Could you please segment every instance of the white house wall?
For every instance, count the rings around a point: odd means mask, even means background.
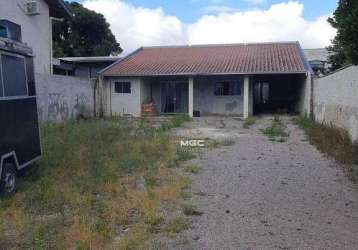
[[[131,115],[137,117],[141,115],[141,78],[110,78],[105,81],[105,89],[106,93],[105,98],[106,103],[105,114],[108,116]],[[114,85],[116,81],[131,82],[131,93],[115,93],[115,89]]]
[[[194,110],[200,111],[202,115],[211,115],[209,114],[218,115],[237,115],[239,116],[243,114],[243,79],[239,78],[241,81],[241,95],[231,96],[215,96],[214,91],[214,86],[215,78],[194,78]],[[232,77],[227,79],[233,80],[234,78]],[[224,80],[223,78],[219,80]]]
[[[312,87],[312,78],[311,74],[308,73],[305,80],[302,83],[302,85],[300,91],[298,106],[298,108],[297,108],[301,115],[304,115],[309,116],[311,112],[311,103],[312,97],[311,93]]]
[[[26,1],[24,0],[0,0],[0,19],[6,19],[17,24],[21,25],[22,35],[22,39],[24,43],[26,43],[33,48],[35,58],[34,56],[35,72],[37,73],[50,74],[51,70],[51,52],[50,43],[51,45],[49,8],[44,0],[38,0],[39,6],[39,10],[40,14],[32,16],[26,15],[21,8]]]
[[[332,124],[347,130],[351,136],[353,141],[358,142],[358,67],[351,66],[325,77],[319,78],[314,80],[314,116],[318,122],[323,122],[327,124]]]

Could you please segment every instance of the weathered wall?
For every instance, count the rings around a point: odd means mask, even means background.
[[[15,23],[21,25],[22,31],[22,39],[24,43],[26,43],[33,48],[35,58],[34,56],[35,72],[40,73],[49,74],[50,72],[51,59],[50,38],[51,40],[50,31],[50,25],[49,8],[44,0],[39,0],[39,10],[40,14],[32,16],[26,15],[21,8],[25,2],[25,0],[0,0],[0,19],[6,19]]]
[[[104,80],[104,108],[106,116],[121,115],[141,116],[141,104],[146,101],[150,100],[150,84],[152,84],[153,101],[155,102],[159,113],[161,110],[161,94],[160,82],[170,79],[173,80],[174,78],[170,78],[156,79],[127,78],[109,77]],[[233,115],[238,116],[243,114],[243,78],[239,76],[235,78],[231,77],[230,80],[235,79],[241,80],[242,84],[242,91],[241,95],[235,96],[214,96],[214,84],[215,80],[223,80],[223,77],[213,78],[199,77],[194,79],[194,110],[199,110],[202,115]],[[114,92],[114,83],[117,81],[130,81],[132,93],[130,94],[122,94]],[[251,114],[253,109],[253,89],[251,85],[250,87],[249,106]],[[179,80],[182,78],[176,78],[174,79]]]
[[[299,101],[297,107],[297,109],[301,115],[310,115],[311,111],[311,98],[312,82],[312,78],[311,74],[307,74],[306,78],[302,83],[301,87],[299,91]]]
[[[314,80],[314,114],[317,121],[329,124],[331,123],[336,126],[346,129],[350,134],[353,141],[358,142],[358,67],[351,66],[329,75],[325,77],[319,78]]]
[[[127,115],[131,115],[137,117],[141,115],[141,78],[107,78],[104,83],[105,89],[105,101],[106,103],[105,108],[105,112],[106,116]],[[114,86],[116,81],[127,81],[131,82],[131,94],[125,93],[115,93]]]
[[[62,121],[70,119],[75,119],[82,115],[86,117],[92,117],[94,113],[94,83],[85,78],[62,76],[54,75],[36,74],[36,88],[38,100],[38,107],[39,117],[42,122],[53,121]]]
[[[217,80],[223,80],[226,78],[201,77],[203,78],[194,78],[194,110],[200,111],[202,115],[243,115],[243,77],[231,77],[230,80],[240,80],[242,84],[241,85],[241,95],[233,96],[215,96],[214,91],[214,82]],[[252,100],[250,103],[252,104]]]

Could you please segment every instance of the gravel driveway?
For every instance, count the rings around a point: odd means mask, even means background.
[[[192,228],[184,233],[186,244],[174,245],[178,249],[358,249],[358,188],[348,180],[341,168],[333,161],[325,157],[306,141],[303,131],[294,124],[291,117],[281,117],[289,136],[284,143],[270,141],[259,129],[270,125],[273,117],[262,117],[249,129],[242,129],[242,121],[232,118],[199,118],[190,123],[183,129],[176,131],[177,134],[185,137],[216,138],[231,138],[237,142],[234,146],[222,147],[209,151],[202,158],[190,161],[202,168],[198,174],[191,175],[193,196],[188,202],[197,206],[205,214],[193,218]]]

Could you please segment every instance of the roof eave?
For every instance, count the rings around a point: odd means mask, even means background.
[[[303,50],[299,42],[297,40],[297,46],[299,50],[301,58],[302,62],[303,61],[305,69],[312,74],[313,74],[313,71],[311,66],[307,59],[306,55],[305,55]]]
[[[68,5],[62,0],[45,0],[47,3],[49,7],[50,11],[50,15],[51,17],[62,18],[66,18],[70,17],[70,19],[73,15],[73,13]]]
[[[233,72],[213,73],[185,73],[161,74],[103,74],[104,77],[155,77],[174,76],[210,76],[231,75],[267,75],[288,74],[304,74],[311,73],[308,71],[277,71],[273,72]]]
[[[119,59],[107,67],[103,69],[98,72],[96,72],[100,75],[101,75],[105,76],[105,72],[112,68],[113,67],[123,61],[129,58],[137,53],[143,49],[143,47],[141,47],[131,53],[124,57]]]

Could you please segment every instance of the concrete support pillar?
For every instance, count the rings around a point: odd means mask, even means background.
[[[106,99],[104,82],[104,78],[103,75],[99,75],[98,81],[97,92],[97,99],[96,97],[97,102],[96,105],[97,109],[97,113],[99,117],[102,117],[106,115],[106,104],[105,106]]]
[[[308,73],[307,76],[307,82],[309,86],[309,90],[308,105],[308,113],[310,117],[313,115],[314,109],[314,84],[313,79],[311,73]]]
[[[243,102],[243,113],[244,119],[248,118],[250,114],[250,84],[249,77],[250,76],[246,75],[244,77],[244,85]]]
[[[194,79],[193,77],[189,77],[189,81],[188,98],[188,112],[190,117],[193,117],[193,113],[194,99]]]

